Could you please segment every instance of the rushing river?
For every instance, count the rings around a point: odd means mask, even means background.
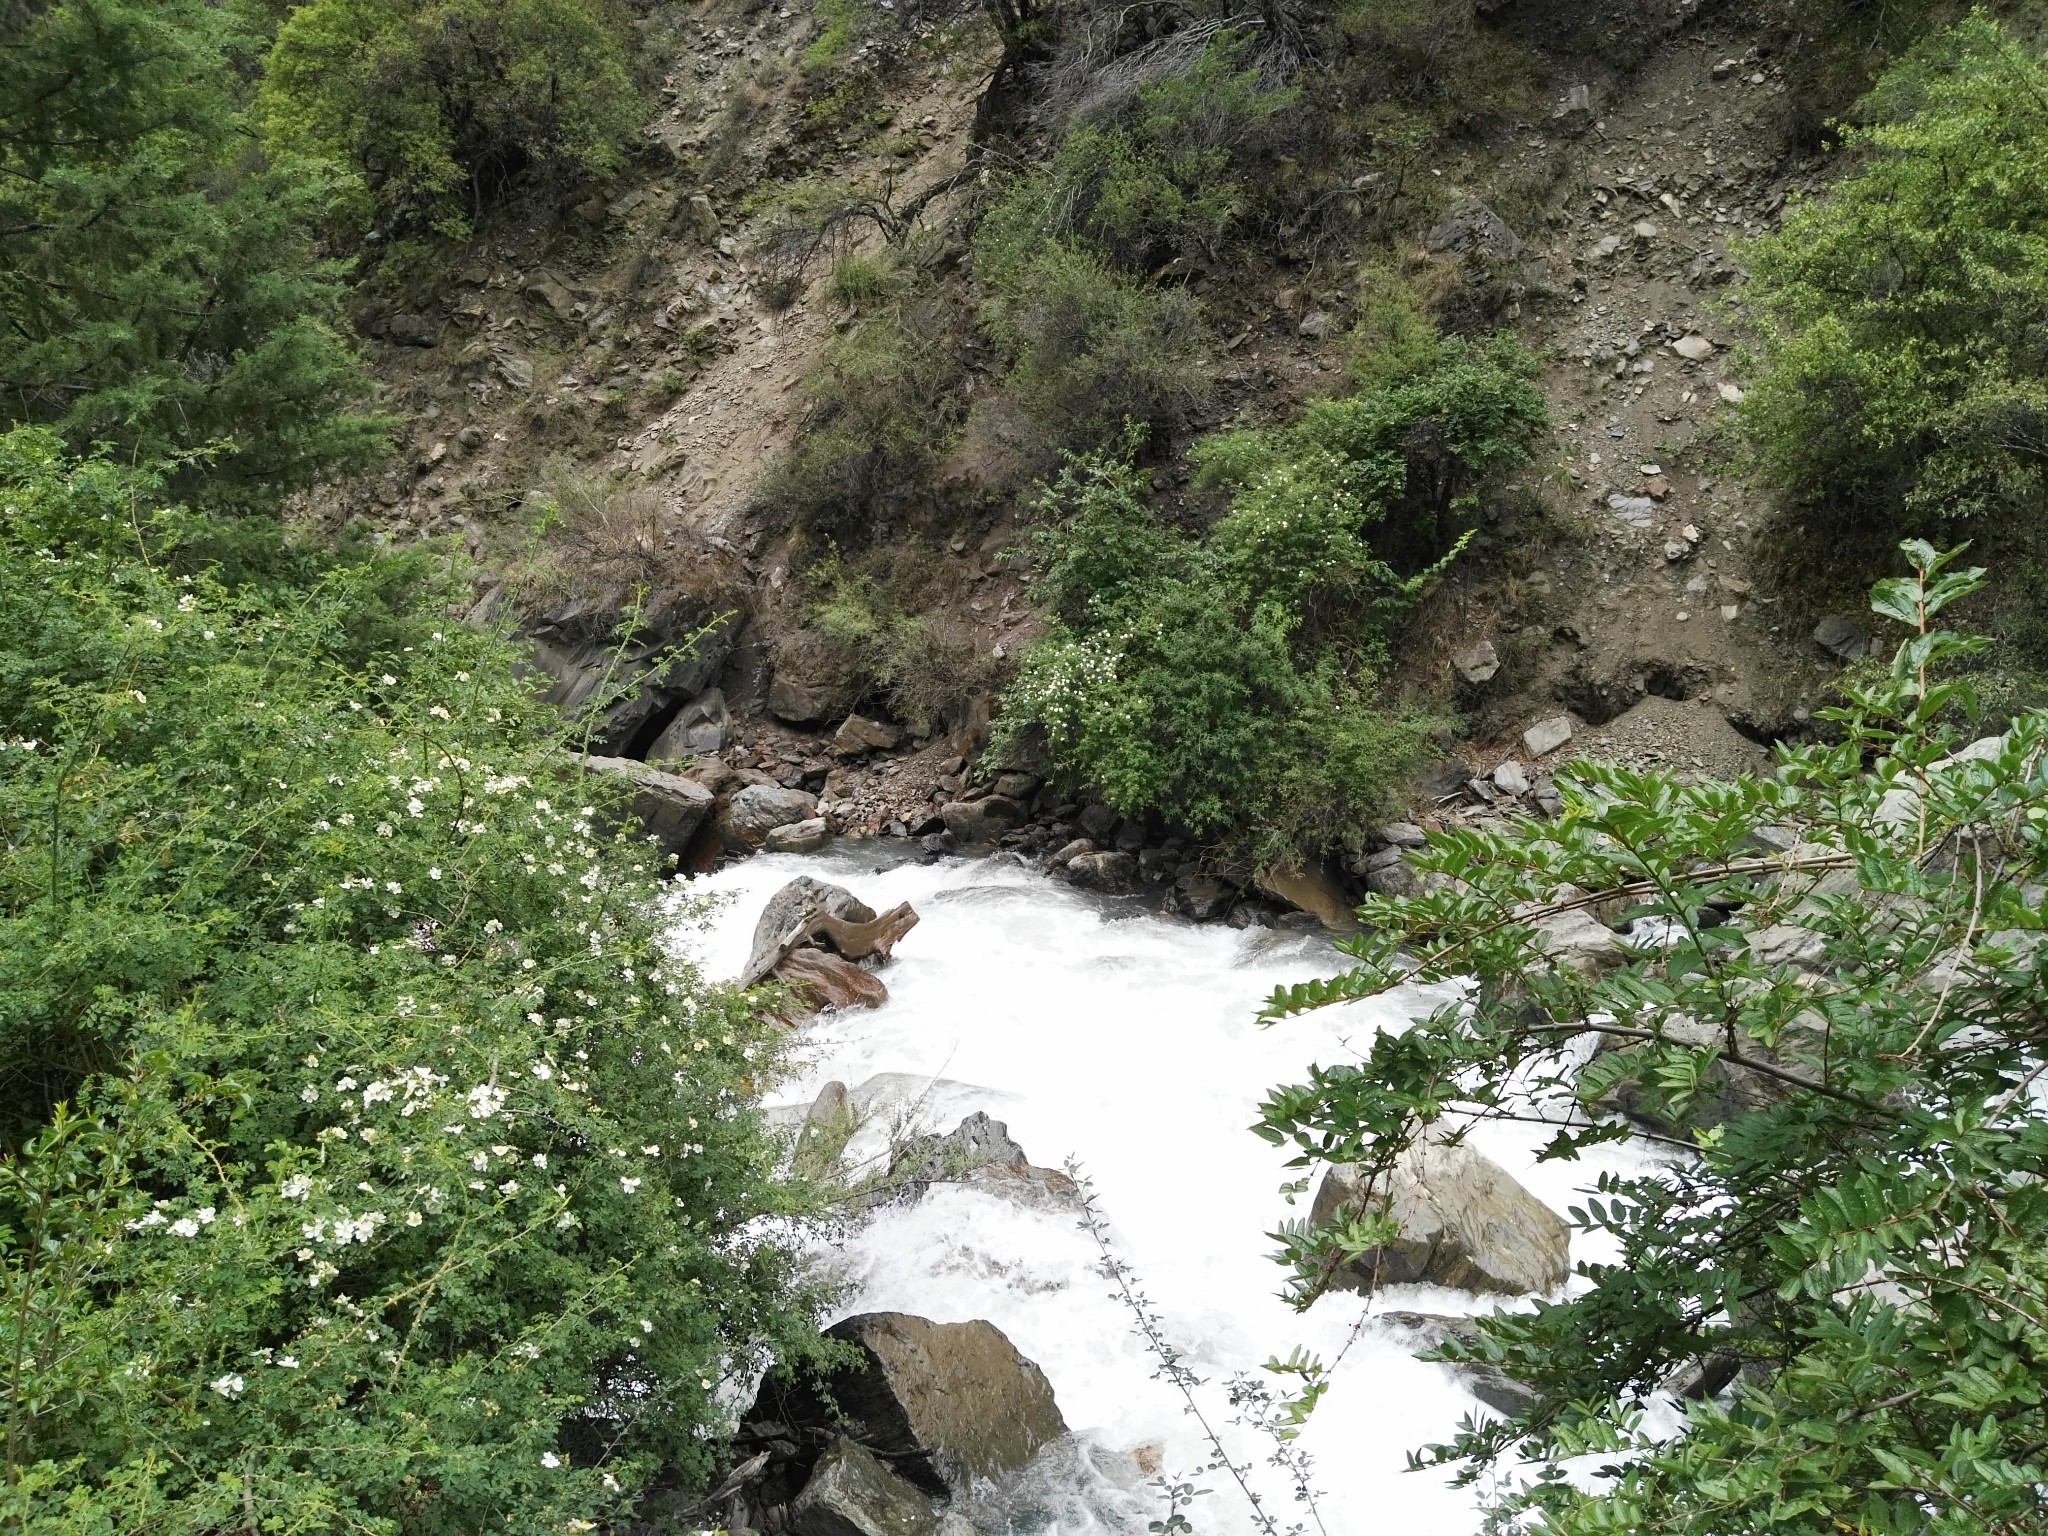
[[[872,851],[754,858],[697,883],[727,902],[688,943],[712,977],[740,971],[762,902],[797,873],[844,884],[877,910],[907,899],[922,916],[883,973],[892,996],[884,1008],[827,1014],[803,1031],[798,1071],[776,1094],[796,1114],[831,1079],[868,1091],[873,1116],[848,1151],[873,1155],[906,1114],[941,1132],[978,1108],[1005,1122],[1036,1165],[1058,1167],[1073,1158],[1093,1182],[1101,1214],[1190,1367],[1207,1380],[1201,1406],[1286,1528],[1318,1525],[1267,1461],[1272,1442],[1232,1420],[1224,1383],[1300,1346],[1331,1360],[1352,1341],[1333,1385],[1299,1442],[1313,1460],[1321,1526],[1332,1536],[1395,1530],[1406,1536],[1471,1536],[1476,1495],[1405,1467],[1405,1454],[1483,1410],[1445,1367],[1412,1359],[1413,1338],[1368,1319],[1357,1296],[1333,1293],[1301,1315],[1283,1303],[1266,1233],[1308,1207],[1286,1203],[1284,1155],[1248,1132],[1263,1093],[1432,1005],[1420,992],[1336,1008],[1264,1029],[1256,1009],[1276,984],[1338,970],[1341,958],[1319,935],[1192,925],[1148,915],[1135,903],[1088,896],[1003,859],[889,865]],[[851,1288],[845,1311],[902,1310],[944,1322],[987,1318],[1047,1372],[1075,1441],[1000,1500],[971,1511],[984,1536],[1140,1531],[1165,1511],[1147,1482],[1152,1467],[1213,1491],[1187,1512],[1199,1532],[1239,1533],[1254,1528],[1226,1473],[1201,1470],[1209,1452],[1178,1393],[1163,1381],[1101,1269],[1097,1246],[1070,1215],[964,1185],[939,1185],[918,1203],[887,1207],[825,1257]],[[1472,1140],[1561,1212],[1626,1150],[1576,1165],[1535,1163],[1536,1127],[1480,1127]],[[1493,1302],[1434,1286],[1389,1287],[1374,1309],[1470,1314]],[[1575,1245],[1574,1258],[1610,1257]]]

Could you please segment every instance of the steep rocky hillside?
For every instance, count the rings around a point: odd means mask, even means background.
[[[975,764],[994,694],[1040,624],[1025,581],[1033,479],[1053,467],[1014,421],[997,358],[974,327],[966,241],[991,169],[1043,150],[1045,84],[1005,66],[1002,40],[979,12],[712,2],[688,12],[637,164],[611,184],[498,209],[455,270],[410,281],[375,272],[361,319],[392,397],[415,421],[405,461],[381,476],[322,489],[308,511],[331,524],[364,516],[392,540],[452,539],[474,557],[480,612],[516,612],[569,705],[616,692],[595,738],[601,751],[675,758],[718,791],[756,780],[817,793],[834,831],[939,836],[938,807],[989,787]],[[1226,423],[1286,421],[1303,401],[1342,389],[1372,271],[1398,270],[1452,327],[1511,326],[1538,355],[1553,430],[1532,464],[1481,509],[1475,540],[1394,639],[1392,689],[1440,717],[1442,757],[1415,792],[1424,819],[1544,802],[1544,767],[1576,752],[1720,775],[1764,766],[1769,742],[1800,734],[1860,636],[1848,622],[1814,636],[1827,604],[1780,581],[1758,551],[1770,506],[1743,477],[1728,406],[1742,397],[1744,326],[1735,238],[1773,228],[1787,200],[1827,180],[1817,116],[1841,89],[1819,47],[1769,5],[1517,3],[1475,6],[1488,45],[1513,52],[1515,83],[1440,134],[1394,188],[1377,171],[1353,178],[1352,199],[1405,211],[1335,237],[1288,224],[1185,279],[1210,322],[1198,401],[1151,456],[1160,506],[1188,526],[1215,514],[1181,456],[1197,434]],[[958,363],[947,389],[969,419],[928,481],[886,504],[851,561],[763,488],[821,414],[814,389],[831,345],[862,326],[865,300],[836,276],[838,257],[912,251]],[[1015,812],[951,828],[1047,852],[1081,837],[1133,854],[1163,841],[1146,874],[1196,873],[1172,826],[1124,827],[1012,775]],[[819,622],[851,572],[872,620],[913,619],[923,648],[914,708],[847,659],[846,625]],[[775,191],[800,184],[847,188],[852,207],[799,269],[776,234]],[[695,658],[672,665],[659,650],[695,633]],[[853,713],[905,717],[842,731]]]

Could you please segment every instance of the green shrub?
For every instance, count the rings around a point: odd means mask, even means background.
[[[1262,860],[1328,851],[1363,829],[1410,772],[1423,748],[1427,721],[1375,707],[1374,688],[1388,627],[1462,545],[1452,526],[1484,479],[1523,461],[1545,417],[1530,358],[1505,337],[1481,342],[1433,339],[1356,396],[1316,403],[1295,427],[1221,434],[1195,449],[1207,477],[1232,491],[1231,509],[1200,539],[1163,527],[1144,503],[1145,479],[1123,459],[1076,459],[1044,498],[1038,591],[1055,618],[1004,696],[1001,730],[1012,739],[1031,725],[1043,726],[1058,781],[1094,788],[1125,814],[1157,809],[1195,832],[1249,838]],[[1419,559],[1396,565],[1373,547],[1404,516]]]
[[[1891,666],[1834,715],[1840,743],[1782,750],[1776,775],[1709,784],[1582,761],[1560,776],[1561,817],[1437,835],[1417,862],[1445,880],[1417,900],[1368,899],[1356,971],[1276,992],[1268,1019],[1429,981],[1451,988],[1436,1012],[1270,1094],[1256,1129],[1303,1166],[1345,1162],[1374,1191],[1427,1124],[1443,1135],[1535,1115],[1555,1130],[1542,1155],[1565,1160],[1633,1133],[1612,1109],[1620,1089],[1678,1155],[1629,1154],[1624,1171],[1599,1173],[1571,1214],[1584,1252],[1569,1296],[1480,1318],[1478,1339],[1438,1353],[1483,1364],[1531,1389],[1522,1413],[1468,1418],[1455,1438],[1417,1458],[1492,1489],[1488,1529],[1559,1533],[2018,1533],[2041,1529],[2048,1439],[2048,1105],[2039,1092],[2048,1040],[2048,940],[2040,897],[2048,866],[2048,712],[2023,716],[1991,747],[1963,755],[1941,719],[1964,699],[1945,670],[1966,644],[1929,621],[1981,579],[1910,543],[1915,577],[1880,583],[1871,607],[1909,630]],[[1386,1234],[1386,1218],[1368,1209],[1357,1221],[1284,1233],[1293,1299],[1305,1307]],[[1554,955],[1552,919],[1585,926],[1597,910],[1664,930],[1582,970]],[[1643,1410],[1675,1377],[1696,1383],[1677,1419]]]
[[[921,732],[933,730],[958,700],[993,686],[995,662],[977,646],[971,627],[948,621],[940,612],[909,612],[899,586],[884,573],[844,566],[835,553],[806,572],[807,580],[824,595],[809,617],[855,687],[885,700],[892,715]]]
[[[805,385],[809,406],[804,431],[764,483],[763,496],[790,512],[806,532],[850,548],[864,544],[877,517],[893,500],[916,495],[945,450],[965,412],[964,369],[943,297],[926,288],[911,293],[833,341]]]
[[[266,167],[248,155],[239,67],[261,40],[240,28],[237,8],[189,0],[66,0],[26,8],[10,23],[0,84],[0,318],[9,336],[0,351],[0,420],[54,425],[77,447],[107,441],[130,457],[150,460],[216,446],[203,479],[188,467],[179,484],[220,504],[259,504],[329,473],[363,468],[384,450],[391,420],[368,410],[369,378],[339,330],[344,293],[342,264],[319,259],[314,240],[340,176],[318,163]]]
[[[610,1519],[663,1468],[686,1485],[710,1472],[726,1412],[716,1398],[769,1349],[801,1352],[812,1335],[793,1255],[759,1235],[758,1219],[788,1207],[755,1106],[779,1033],[669,952],[658,860],[622,831],[619,791],[563,751],[564,724],[536,702],[506,642],[440,618],[461,595],[426,562],[247,545],[238,579],[200,558],[208,528],[155,502],[150,481],[98,460],[67,464],[54,438],[20,431],[0,439],[0,585],[16,597],[0,654],[0,1291],[16,1333],[1,1375],[8,1417],[0,1522],[21,1530],[559,1532]]]
[[[1827,194],[1793,208],[1780,231],[1750,243],[1741,254],[1753,277],[1746,293],[1761,324],[1763,369],[1742,410],[1768,474],[1805,506],[1874,527],[1987,514],[2037,521],[2044,510],[2042,473],[2048,458],[2048,66],[1979,13],[1928,40],[1885,74],[1866,105],[1867,123],[1844,131],[1858,165]]]
[[[628,137],[641,125],[641,106],[630,79],[622,26],[609,0],[312,0],[296,9],[279,29],[259,97],[267,142],[275,153],[325,157],[350,165],[360,174],[374,219],[460,237],[487,201],[523,170],[577,180],[603,177],[619,166]]]
[[[1205,333],[1199,303],[1183,288],[1157,286],[1126,274],[1091,252],[1056,243],[1044,246],[983,307],[985,325],[1012,362],[1007,384],[1023,408],[1058,444],[1075,451],[1100,448],[1118,439],[1128,422],[1162,428],[1206,396],[1206,381],[1197,364]]]

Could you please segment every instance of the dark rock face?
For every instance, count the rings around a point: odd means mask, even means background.
[[[1026,1465],[1041,1447],[1067,1432],[1045,1374],[986,1320],[941,1325],[909,1314],[884,1312],[851,1316],[826,1331],[827,1336],[856,1346],[860,1362],[833,1372],[822,1381],[796,1380],[771,1372],[746,1418],[747,1436],[799,1446],[816,1440],[819,1428],[834,1428],[862,1446],[902,1478],[931,1494],[944,1495],[981,1479],[995,1480]],[[820,1387],[840,1407],[838,1415],[828,1411]]]
[[[769,713],[791,724],[812,725],[845,715],[853,702],[849,690],[831,680],[794,674],[778,669],[768,691],[766,704]]]
[[[929,1135],[916,1138],[904,1145],[891,1160],[889,1176],[892,1181],[901,1180],[899,1194],[914,1198],[923,1194],[932,1182],[957,1177],[991,1164],[1020,1169],[1029,1166],[1025,1150],[1009,1137],[1007,1125],[980,1111],[966,1117],[955,1130],[943,1136]]]
[[[640,756],[678,704],[697,697],[719,680],[738,638],[743,621],[729,607],[724,614],[703,600],[676,588],[651,594],[641,611],[635,629],[622,643],[618,633],[629,617],[614,597],[573,600],[528,622],[527,629],[535,644],[535,664],[553,679],[545,697],[566,713],[578,712],[607,683],[629,685],[625,695],[607,708],[601,722],[592,730],[592,746],[611,755]]]
[[[582,760],[588,769],[625,780],[633,786],[631,812],[636,821],[659,839],[662,852],[680,858],[713,807],[713,795],[700,784],[634,760],[602,756],[590,756]]]

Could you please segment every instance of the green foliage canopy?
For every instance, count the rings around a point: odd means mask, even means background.
[[[1487,1119],[1537,1117],[1557,1128],[1545,1155],[1564,1158],[1631,1133],[1617,1102],[1675,1142],[1665,1162],[1599,1179],[1573,1220],[1619,1247],[1620,1262],[1580,1263],[1581,1295],[1482,1320],[1480,1342],[1439,1354],[1493,1363],[1537,1390],[1537,1405],[1515,1419],[1474,1422],[1423,1458],[1473,1477],[1518,1457],[1491,1527],[1558,1533],[2002,1533],[2040,1530],[2048,1437],[2048,1098],[2040,1091],[2048,1055],[2048,712],[1965,749],[1941,722],[1970,699],[1945,670],[1971,643],[1934,627],[1935,615],[1982,578],[1911,542],[1916,576],[1879,585],[1872,607],[1910,629],[1889,672],[1835,713],[1839,744],[1782,749],[1778,777],[1701,785],[1584,762],[1559,779],[1565,807],[1558,820],[1438,834],[1418,861],[1440,888],[1413,900],[1368,899],[1356,971],[1276,992],[1269,1018],[1423,981],[1470,980],[1457,1001],[1268,1097],[1257,1130],[1310,1163],[1354,1163],[1378,1181],[1428,1122],[1452,1134]],[[1360,1248],[1338,1225],[1283,1233],[1296,1298],[1305,1306]],[[1556,957],[1547,923],[1594,912],[1646,923],[1604,963],[1576,967]],[[1687,1376],[1696,1384],[1680,1433],[1660,1436],[1642,1411],[1651,1393]]]
[[[338,179],[319,164],[267,165],[254,154],[243,120],[243,70],[262,39],[241,27],[237,8],[198,0],[65,0],[21,9],[0,56],[0,345],[0,419],[55,425],[75,446],[103,440],[146,460],[231,440],[233,451],[215,457],[204,482],[211,500],[242,505],[370,461],[383,445],[388,422],[364,409],[368,378],[340,334],[342,265],[322,258],[314,239]]]
[[[2048,66],[1981,12],[1924,42],[1884,75],[1863,109],[1868,121],[1845,131],[1845,146],[1858,163],[1830,192],[1792,209],[1781,230],[1746,247],[1750,297],[1763,324],[1764,371],[1742,409],[1769,471],[1801,500],[1879,524],[1990,513],[2038,518],[2044,508],[2042,472],[2048,461]]]
[[[361,176],[374,219],[400,226],[427,226],[459,238],[477,212],[515,175],[529,168],[546,175],[599,178],[618,168],[629,136],[640,126],[640,103],[630,78],[623,29],[611,0],[313,0],[297,8],[279,29],[259,97],[266,141],[275,153],[326,158],[351,166]]]
[[[611,1517],[664,1466],[685,1480],[709,1471],[721,1383],[816,1339],[792,1257],[757,1228],[787,1204],[754,1105],[774,1054],[773,1029],[670,952],[656,855],[624,832],[618,793],[563,750],[565,725],[535,700],[501,638],[443,624],[454,590],[420,561],[289,553],[277,546],[233,575],[194,556],[203,527],[103,460],[69,464],[47,433],[0,436],[0,586],[15,596],[0,658],[0,1296],[17,1341],[0,1373],[6,1428],[0,1523],[50,1532],[284,1530],[558,1533]]]

